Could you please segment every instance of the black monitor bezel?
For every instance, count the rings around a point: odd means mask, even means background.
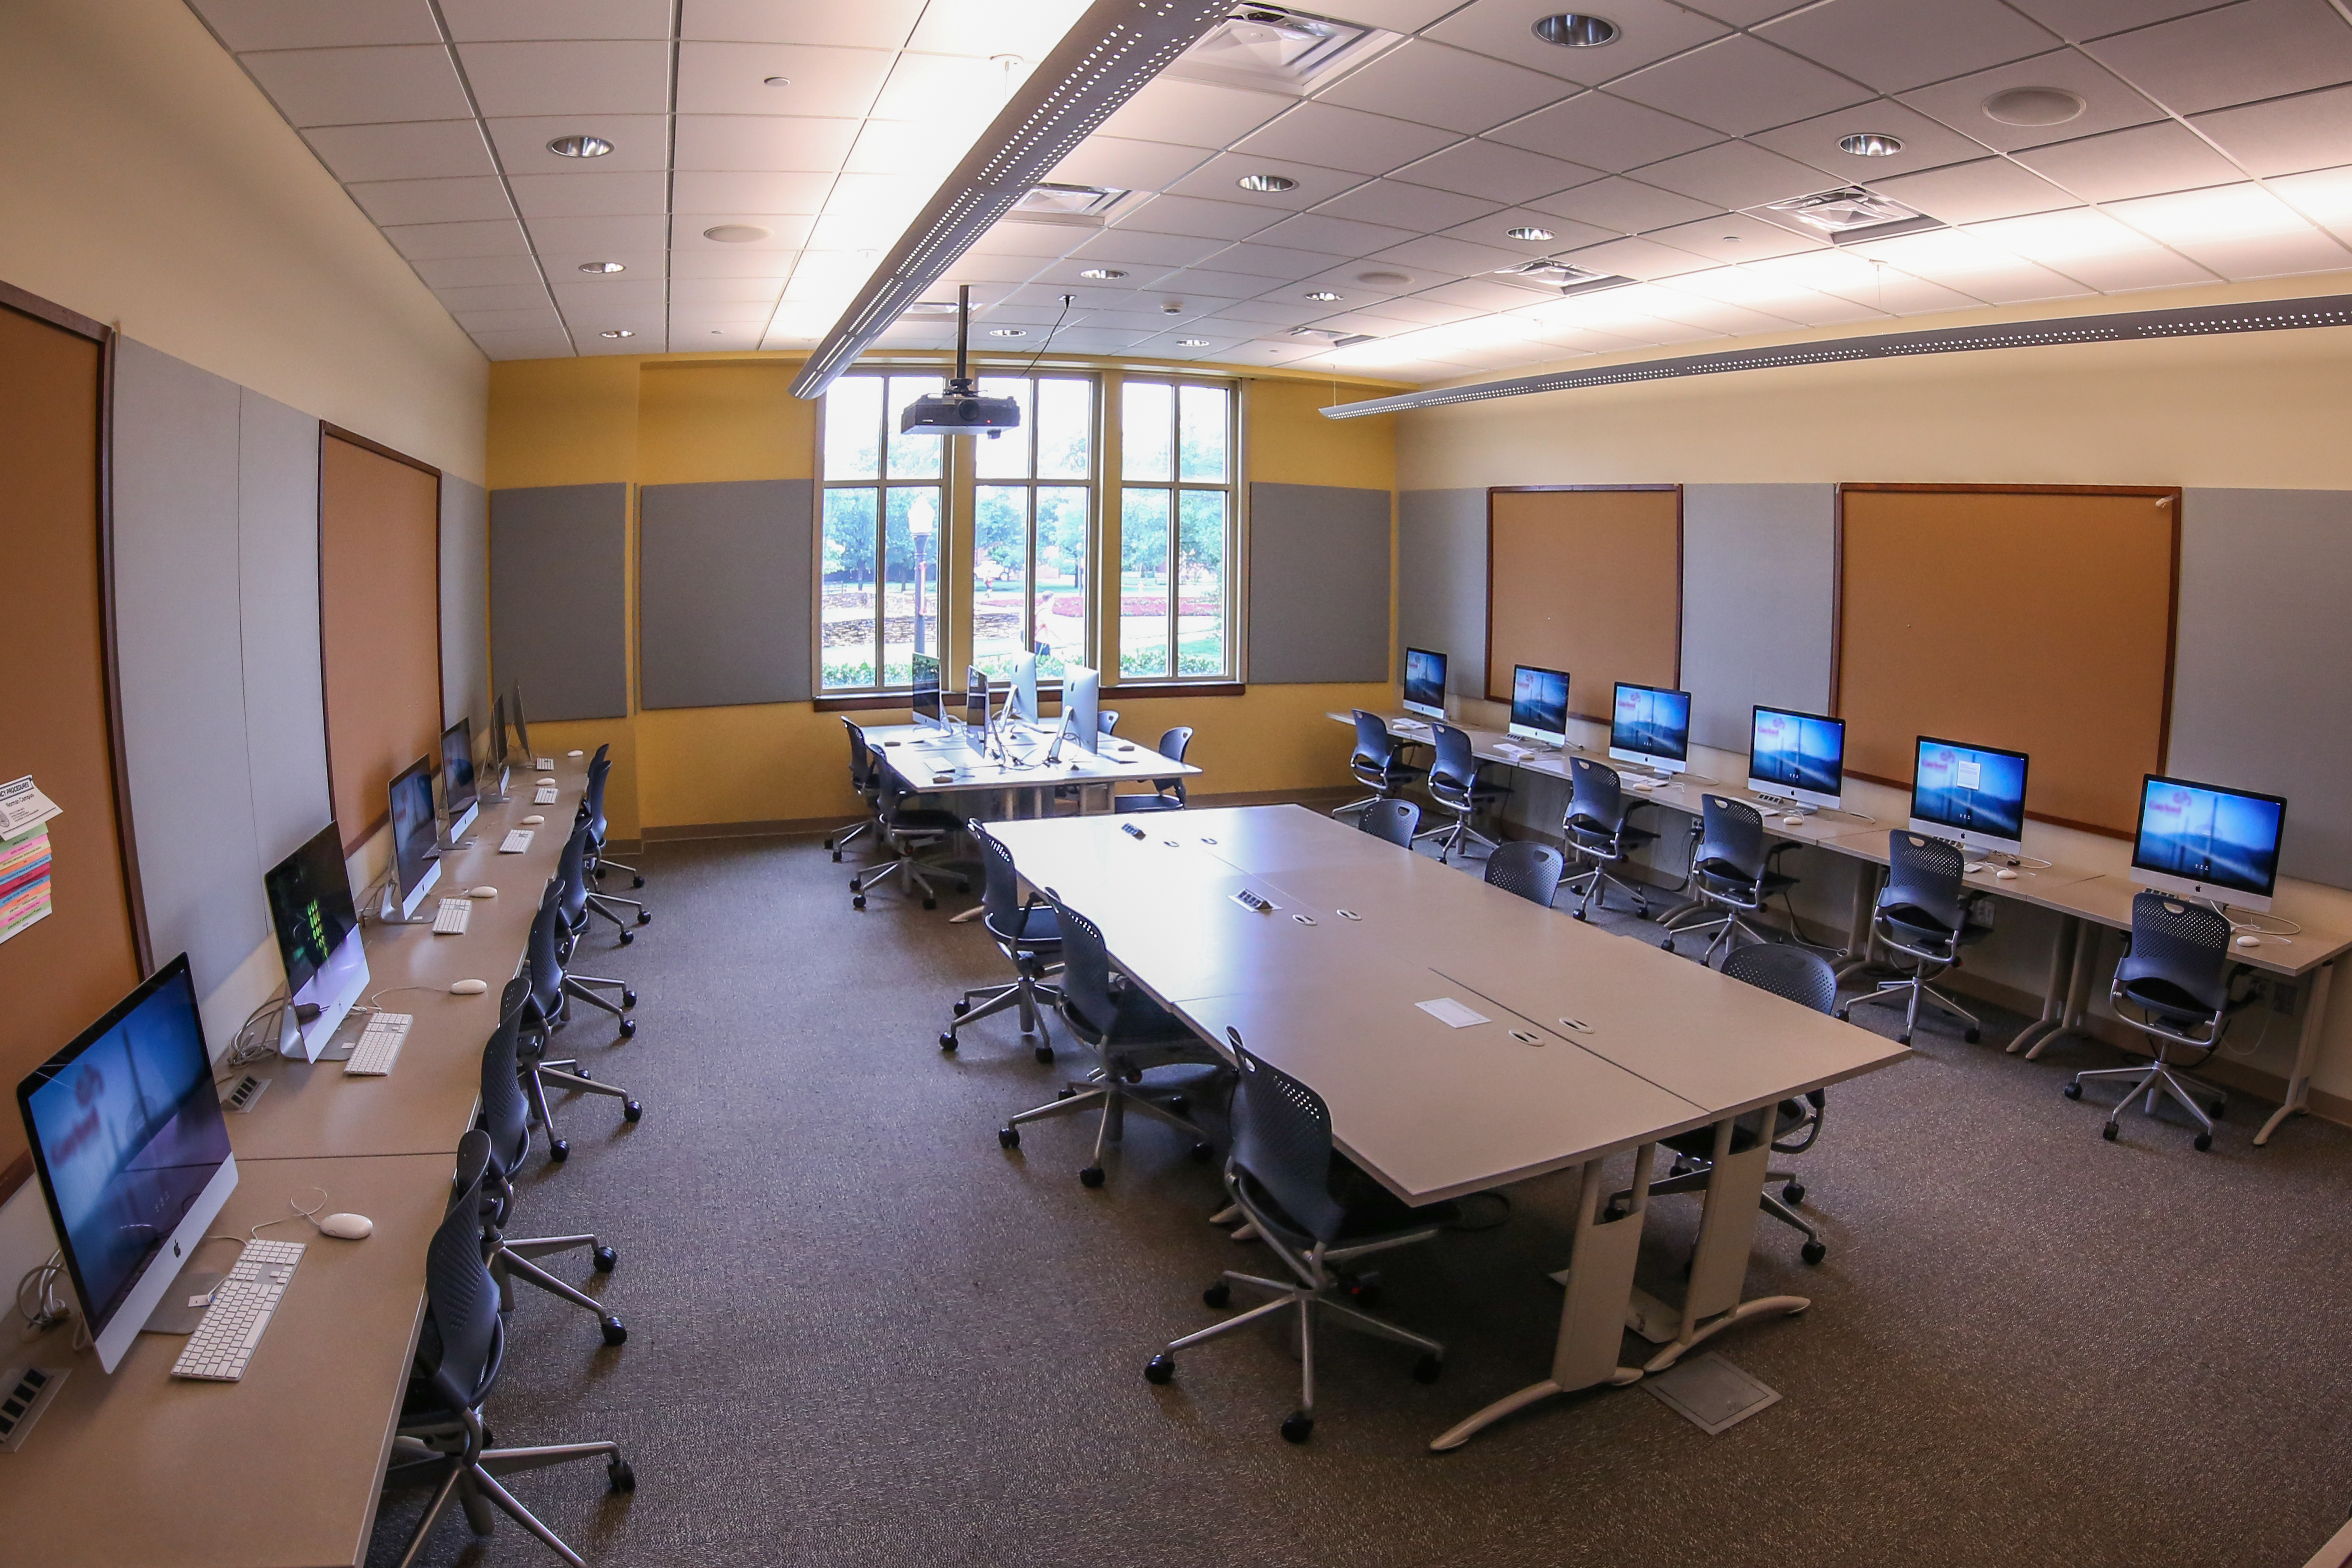
[[[1528,666],[1514,662],[1513,670],[1513,698],[1508,725],[1535,730],[1539,727],[1520,719],[1517,710],[1517,688],[1519,672],[1529,670],[1559,678],[1563,691],[1560,734],[1564,742],[1568,722],[1572,713],[1570,703],[1572,699],[1573,688],[1571,672],[1549,667]],[[1548,735],[1556,732],[1545,729],[1544,733]]]
[[[1400,691],[1404,700],[1411,700],[1411,672],[1413,655],[1419,655],[1436,661],[1439,670],[1437,706],[1442,706],[1450,682],[1450,662],[1448,654],[1442,650],[1408,647],[1404,651],[1404,658],[1400,668]]]
[[[299,981],[296,981],[294,950],[278,918],[279,903],[271,894],[271,887],[289,868],[310,854],[323,840],[340,876],[331,886],[341,885],[341,898],[337,912],[346,915],[345,937],[359,928],[359,919],[348,881],[348,863],[343,854],[339,825],[332,817],[324,826],[264,874],[265,901],[270,911],[273,934],[277,941],[287,979],[289,997],[294,996],[316,975],[316,967],[310,969]]]
[[[1612,698],[1610,711],[1610,750],[1629,752],[1643,757],[1663,757],[1687,767],[1693,700],[1689,691],[1677,688],[1664,688],[1621,679],[1612,682]],[[1680,752],[1670,757],[1665,753],[1619,743],[1616,738],[1615,714],[1622,691],[1628,689],[1678,696],[1683,701],[1685,715]]]
[[[430,809],[432,760],[429,756],[421,756],[394,777],[387,785],[387,825],[392,834],[393,876],[401,896],[404,899],[424,882],[425,867],[437,858],[432,851],[437,847],[438,835],[435,818]],[[421,773],[425,777],[428,806],[425,826],[429,836],[425,853],[419,858],[416,878],[412,881],[404,873],[397,815],[390,810],[391,797],[404,782]]]
[[[2144,774],[2141,799],[2136,817],[2130,864],[2133,869],[2183,880],[2192,880],[2266,900],[2273,899],[2279,873],[2278,861],[2284,855],[2287,798],[2282,795],[2151,773]],[[2144,863],[2142,854],[2149,786],[2159,784],[2274,804],[2279,812],[2280,843],[2274,855],[2269,884],[2258,889],[2235,888],[2210,878],[2188,879],[2179,871]]]
[[[445,806],[448,816],[453,820],[478,804],[479,784],[474,763],[470,717],[462,714],[454,723],[445,728],[441,739],[440,755]],[[463,760],[466,793],[463,799],[458,798],[457,781],[452,776],[452,760]],[[450,738],[463,735],[463,745],[453,752]]]
[[[1769,712],[1785,717],[1833,724],[1838,727],[1840,741],[1838,766],[1839,788],[1832,791],[1817,791],[1812,793],[1843,795],[1843,790],[1847,721],[1838,716],[1780,708],[1776,705],[1752,703],[1748,776],[1751,781],[1760,777],[1755,771],[1757,721],[1762,713]],[[1790,784],[1784,787],[1792,789],[1808,786]]]
[[[2021,763],[2021,782],[2019,834],[2021,840],[2025,822],[2030,819],[2030,754],[2021,751],[1922,734],[1915,739],[1913,779],[1910,788],[1909,820],[1926,822],[1953,833],[1978,832],[1981,837],[1993,837],[1991,833],[1978,829],[1968,829],[1927,816],[1919,811],[1919,751],[1928,745],[1940,745],[1958,750],[1997,754],[2016,758]]]

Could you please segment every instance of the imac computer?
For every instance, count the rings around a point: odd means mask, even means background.
[[[2264,911],[2272,906],[2286,801],[2282,797],[2150,774],[2146,776],[2131,863],[2133,881],[2157,889],[2249,910]]]
[[[490,788],[482,792],[479,798],[483,804],[503,804],[508,800],[507,786],[509,780],[509,752],[503,697],[494,697],[491,713],[487,761],[488,772],[496,780]]]
[[[1687,692],[1621,681],[1615,682],[1609,750],[1610,759],[1645,765],[1664,776],[1686,771],[1690,708],[1690,698]]]
[[[1760,705],[1754,706],[1748,789],[1762,798],[1807,809],[1839,809],[1842,805],[1843,753],[1845,725],[1842,720]]]
[[[447,824],[445,847],[463,847],[461,840],[478,815],[479,796],[475,774],[470,720],[462,716],[444,731],[441,742],[443,794]]]
[[[946,723],[942,702],[940,663],[936,658],[917,652],[912,657],[912,676],[911,704],[915,724],[929,728],[945,729]]]
[[[532,747],[526,719],[520,686],[519,682],[513,688],[511,704],[515,733],[521,755],[529,766],[540,769],[552,768],[552,759],[540,757]]]
[[[175,958],[18,1085],[17,1095],[35,1165],[68,1274],[103,1370],[113,1372],[154,1310],[166,1301],[187,1258],[205,1237],[238,1178],[212,1071],[186,954]]]
[[[338,825],[331,819],[325,827],[265,875],[265,893],[287,978],[289,1004],[279,1042],[282,1053],[315,1062],[367,984],[369,974],[357,916],[349,886]]]
[[[1064,733],[1072,743],[1090,753],[1097,752],[1099,745],[1098,727],[1100,676],[1097,670],[1081,666],[1069,666],[1065,670],[1063,708]]]
[[[420,757],[390,783],[389,800],[393,846],[394,878],[386,886],[384,922],[397,923],[415,920],[416,908],[441,876],[436,852],[431,765],[428,758]],[[397,916],[392,912],[396,901]]]
[[[1922,735],[1918,738],[1908,827],[1912,832],[1944,837],[1970,849],[2015,857],[2021,854],[2028,761],[2024,752],[1968,745]]]
[[[1447,657],[1441,652],[1409,647],[1406,652],[1402,706],[1409,712],[1441,721],[1446,717],[1445,696],[1447,675]]]
[[[968,666],[963,716],[967,743],[976,746],[984,756],[992,753],[995,738],[992,726],[992,689],[987,674],[976,666]]]
[[[1011,688],[1005,709],[1005,717],[1034,726],[1041,722],[1037,682],[1039,656],[1034,650],[1017,655],[1011,680]]]
[[[1515,668],[1508,734],[1558,747],[1566,745],[1568,704],[1570,679],[1567,672],[1521,665]]]

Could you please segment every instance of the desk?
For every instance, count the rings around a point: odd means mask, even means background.
[[[1012,806],[1034,804],[1037,792],[1063,785],[1088,786],[1105,795],[1118,784],[1199,775],[1201,768],[1171,760],[1140,744],[1104,736],[1099,752],[1089,752],[1065,740],[1056,763],[1042,762],[1054,733],[1016,723],[1003,726],[1015,754],[1038,760],[1009,763],[969,745],[962,727],[943,731],[919,725],[861,727],[867,744],[911,794],[971,797],[1002,796],[1008,809],[989,815],[1037,815],[1034,810],[1016,813]]]
[[[1638,1298],[1632,1282],[1655,1142],[1671,1134],[1715,1125],[1723,1140],[1741,1112],[1895,1063],[1909,1050],[1721,975],[1573,921],[1297,806],[1189,811],[1149,824],[1142,840],[1101,818],[1006,823],[993,827],[1033,887],[1051,887],[1098,924],[1118,967],[1213,1043],[1234,1028],[1264,1058],[1315,1086],[1332,1109],[1334,1142],[1402,1200],[1425,1204],[1576,1166],[1583,1175],[1551,1375],[1450,1428],[1433,1446],[1453,1447],[1499,1417],[1550,1394],[1643,1375],[1616,1363],[1625,1326],[1665,1346],[1645,1369],[1658,1371],[1719,1328],[1765,1310],[1803,1310],[1803,1298],[1740,1298],[1769,1148],[1717,1161],[1689,1294],[1680,1310]],[[1635,1204],[1621,1220],[1604,1217],[1602,1161],[1628,1150],[1636,1152]],[[1444,996],[1468,1005],[1488,1021],[1453,1029],[1415,1005]],[[1273,913],[1251,913],[1230,898],[1244,885],[1275,901]]]

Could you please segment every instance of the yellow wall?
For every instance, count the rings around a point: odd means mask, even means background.
[[[491,367],[487,481],[495,489],[615,481],[635,485],[812,477],[816,473],[816,405],[789,395],[798,359],[766,355],[673,355],[502,363]],[[606,808],[617,834],[736,824],[845,820],[856,815],[840,718],[803,703],[654,710],[636,709],[633,671],[631,714],[622,720],[534,724],[534,741],[543,752],[612,744],[614,766]],[[1264,794],[1345,784],[1349,732],[1322,718],[1327,710],[1385,700],[1390,687],[1378,685],[1256,686],[1237,697],[1124,698],[1106,687],[1103,704],[1121,711],[1120,733],[1148,742],[1176,723],[1196,728],[1191,760],[1207,770],[1194,788],[1208,795]],[[1245,480],[1393,489],[1396,464],[1392,420],[1327,421],[1316,410],[1337,398],[1382,395],[1395,387],[1272,376],[1253,379],[1244,397]],[[634,505],[629,553],[634,618],[635,553]]]

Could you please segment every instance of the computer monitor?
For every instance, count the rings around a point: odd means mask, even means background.
[[[942,703],[940,664],[936,658],[920,653],[912,655],[913,679],[911,703],[914,720],[917,724],[937,729],[945,729],[945,717]]]
[[[390,783],[389,798],[394,872],[402,919],[413,919],[418,904],[441,876],[436,852],[430,760],[421,756]]]
[[[976,666],[968,666],[963,718],[966,727],[985,731],[991,711],[991,687],[988,676]]]
[[[1842,805],[1843,752],[1845,725],[1842,720],[1756,704],[1753,709],[1748,789],[1760,796],[1835,810]]]
[[[1445,653],[1410,647],[1406,650],[1402,705],[1407,711],[1439,720],[1444,719],[1447,663]]]
[[[1515,666],[1512,701],[1508,732],[1513,736],[1547,742],[1558,746],[1566,744],[1568,704],[1570,679],[1567,672],[1521,665]]]
[[[86,1325],[105,1372],[113,1371],[213,1224],[238,1178],[215,1087],[186,955],[176,957],[18,1085],[17,1097],[44,1197]]]
[[[511,707],[516,738],[525,766],[536,766],[537,752],[533,749],[528,729],[520,686],[519,682],[513,687]]]
[[[1070,741],[1090,753],[1098,752],[1099,693],[1100,679],[1098,670],[1075,665],[1066,667],[1064,677],[1063,715]]]
[[[2147,774],[2131,862],[2133,881],[2147,887],[2251,910],[2267,910],[2272,905],[2286,803],[2283,797]]]
[[[2012,855],[2021,854],[2028,762],[2026,753],[1921,736],[1917,741],[1909,826],[1912,832],[1946,837],[1970,848]]]
[[[447,837],[453,843],[460,838],[478,815],[478,795],[474,767],[470,719],[462,716],[444,731],[441,742],[443,791],[446,813],[448,818]]]
[[[505,699],[495,696],[492,705],[488,762],[490,772],[502,774],[509,765],[509,753],[507,730]]]
[[[1666,774],[1686,771],[1690,703],[1688,692],[1622,681],[1615,683],[1609,753],[1611,759],[1645,764]]]
[[[1038,723],[1040,717],[1037,685],[1038,654],[1030,650],[1016,657],[1004,715],[1032,724]]]
[[[292,1027],[281,1033],[281,1049],[314,1062],[368,984],[369,975],[359,923],[349,886],[338,825],[331,819],[325,827],[265,875],[265,893],[286,973]]]

